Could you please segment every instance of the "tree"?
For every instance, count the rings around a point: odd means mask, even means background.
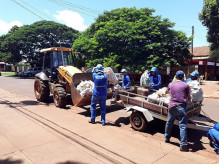
[[[190,39],[182,32],[175,31],[171,28],[175,25],[167,19],[164,19],[160,16],[152,16],[155,10],[146,8],[141,9],[131,8],[123,8],[110,11],[106,11],[103,15],[99,15],[95,22],[74,42],[73,47],[76,51],[81,52],[80,58],[86,60],[85,64],[90,67],[100,63],[107,66],[115,67],[119,69],[125,67],[132,71],[140,72],[153,66],[161,67],[169,65],[179,65],[184,63],[185,59],[190,58],[188,49],[190,45]]]
[[[39,53],[40,49],[59,46],[66,47],[71,47],[73,42],[80,35],[79,31],[73,29],[64,25],[50,21],[38,21],[40,22],[36,22],[31,25],[27,25],[20,27],[17,29],[12,29],[10,34],[10,31],[8,35],[5,39],[2,44],[6,49],[7,52],[11,52],[12,56],[12,62],[14,63],[18,62],[22,59],[26,59],[28,63],[40,65],[42,60],[42,55]]]
[[[199,18],[203,25],[207,27],[208,31],[207,35],[207,39],[210,44],[211,56],[211,58],[215,59],[219,61],[219,24],[219,0],[204,0],[204,4],[201,13],[199,14]]]
[[[4,42],[11,34],[17,30],[18,30],[19,27],[17,26],[13,26],[9,32],[8,33],[8,34],[0,36],[0,61],[11,63],[13,62],[12,57],[13,59],[12,54],[4,44]]]

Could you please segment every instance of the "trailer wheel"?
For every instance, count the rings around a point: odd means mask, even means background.
[[[56,87],[53,94],[53,98],[55,106],[61,108],[65,108],[67,103],[66,98],[66,92],[64,88],[60,87]]]
[[[41,81],[40,79],[35,79],[34,86],[34,91],[36,99],[41,102],[45,102],[48,101],[50,93],[49,86],[48,87],[48,82]]]
[[[148,123],[144,117],[144,115],[142,113],[138,112],[133,112],[130,116],[130,121],[132,128],[138,131],[144,131],[146,128]]]

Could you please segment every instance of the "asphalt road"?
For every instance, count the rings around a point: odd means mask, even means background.
[[[34,78],[24,78],[12,76],[0,76],[0,88],[10,91],[12,91],[20,94],[26,96],[33,98],[35,98],[34,91]]]

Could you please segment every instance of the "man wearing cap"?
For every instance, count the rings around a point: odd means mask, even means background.
[[[129,75],[127,74],[127,70],[126,69],[122,69],[121,72],[123,76],[122,83],[122,88],[126,89],[126,90],[130,89],[131,83]]]
[[[194,81],[194,80],[198,81],[199,76],[199,72],[198,71],[194,71],[190,74],[191,76],[191,78],[186,79],[185,82],[188,83],[190,81]]]
[[[91,118],[89,122],[94,124],[95,123],[96,113],[96,106],[98,102],[100,104],[101,114],[101,122],[104,127],[105,123],[105,119],[106,109],[107,89],[107,75],[103,73],[103,68],[101,64],[98,64],[96,68],[95,67],[95,72],[93,74],[94,86],[93,93],[92,97],[90,111],[91,109]]]
[[[155,90],[159,90],[161,83],[161,76],[160,76],[156,67],[152,67],[150,72],[149,77],[150,81],[149,90],[151,93],[155,92]]]
[[[168,108],[168,116],[165,129],[165,142],[168,143],[170,142],[170,136],[171,138],[170,132],[171,134],[172,127],[176,118],[178,117],[179,122],[180,134],[180,151],[189,151],[188,147],[187,146],[187,130],[186,126],[187,122],[186,111],[186,100],[191,101],[190,93],[191,91],[189,85],[184,82],[183,83],[184,76],[184,72],[182,71],[177,71],[176,74],[177,81],[171,82],[168,86],[166,93],[170,92],[171,97]]]
[[[210,146],[212,144],[214,146],[215,150],[216,153],[219,154],[219,123],[216,123],[213,127],[213,128],[209,130],[207,135],[210,141]]]

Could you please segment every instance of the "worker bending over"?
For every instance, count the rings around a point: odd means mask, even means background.
[[[96,113],[96,107],[97,103],[99,103],[101,111],[101,122],[104,127],[105,123],[105,119],[106,109],[107,89],[107,75],[103,73],[103,68],[101,64],[98,64],[96,68],[94,73],[93,74],[94,86],[93,93],[91,101],[91,108],[90,106],[91,113],[91,118],[89,122],[94,124],[95,123]]]
[[[215,151],[218,155],[219,153],[219,123],[216,123],[213,127],[213,128],[208,131],[208,137],[210,141],[210,144],[214,144],[213,145],[215,149]]]
[[[131,85],[131,83],[129,75],[127,74],[127,70],[126,69],[122,69],[121,72],[123,76],[122,83],[122,88],[127,89],[125,90],[129,90]]]
[[[151,93],[155,92],[155,90],[159,90],[161,83],[161,76],[160,76],[156,67],[152,67],[150,72],[149,77],[150,81],[149,90]]]
[[[184,82],[184,72],[182,71],[177,71],[176,74],[177,81],[173,82],[171,82],[168,86],[166,93],[170,92],[171,99],[170,100],[168,108],[168,115],[166,124],[165,129],[165,142],[168,143],[170,142],[171,135],[171,131],[175,120],[177,117],[179,121],[180,135],[180,151],[189,151],[188,147],[187,146],[187,130],[186,126],[188,119],[187,121],[186,110],[186,100],[191,101],[191,97],[190,96],[191,90],[188,84]]]

